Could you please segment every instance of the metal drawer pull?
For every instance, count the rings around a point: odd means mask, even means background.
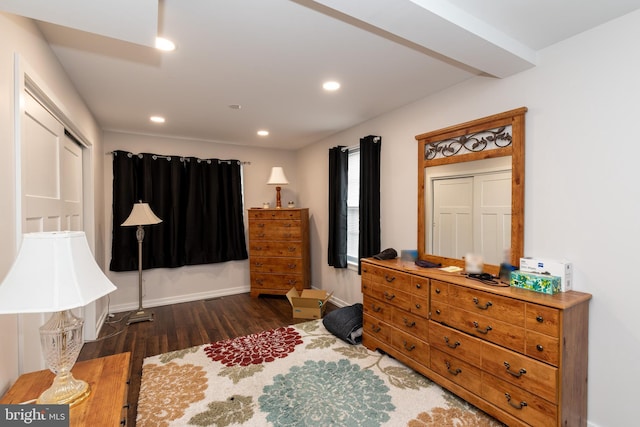
[[[373,326],[372,324],[371,329],[374,333],[376,333],[380,332],[381,328],[381,327],[374,325]]]
[[[417,309],[421,309],[421,304],[417,303],[415,305],[416,310]]]
[[[390,283],[396,280],[396,277],[394,276],[390,277],[387,275],[385,275],[385,280]]]
[[[510,364],[506,361],[505,360],[504,365],[506,368],[506,372],[517,378],[521,377],[524,374],[526,374],[526,370],[523,368],[520,369],[519,372],[515,372],[510,370]]]
[[[285,227],[291,227],[293,226],[289,223],[285,224]]]
[[[536,344],[536,349],[539,351],[543,351],[544,349],[542,345],[538,344],[537,346]]]
[[[449,338],[445,336],[444,339],[444,340],[448,347],[454,349],[461,345],[462,344],[458,341],[452,344],[449,343]]]
[[[260,223],[256,225],[259,227],[262,228],[266,225],[264,223]]]
[[[442,291],[438,288],[436,288],[435,291],[436,294],[440,294],[441,292]]]
[[[263,283],[263,279],[256,279],[256,283],[260,285],[261,284]]]
[[[257,262],[254,264],[256,267],[262,267],[263,265],[263,263]]]
[[[486,334],[493,329],[492,328],[491,326],[488,326],[483,329],[479,329],[479,325],[478,322],[474,321],[473,324],[477,332],[484,334]]]
[[[288,247],[288,251],[290,252],[294,252],[296,251],[296,247]]]
[[[293,285],[297,283],[297,280],[295,279],[289,279],[288,282],[290,285]]]
[[[416,324],[416,322],[414,321],[410,322],[407,318],[403,318],[403,323],[404,321],[405,326],[410,327],[410,328],[415,326]]]
[[[515,404],[511,402],[511,397],[509,393],[505,393],[505,396],[509,405],[516,409],[520,410],[527,406],[527,403],[524,401],[520,402],[519,404]]]
[[[290,263],[287,265],[289,269],[295,269],[297,265],[298,264],[294,264]]]
[[[461,369],[458,368],[454,370],[451,370],[451,366],[449,362],[447,361],[445,361],[446,366],[449,373],[455,376],[456,376],[462,372]]]
[[[391,300],[395,298],[395,294],[390,294],[386,291],[385,290],[384,295],[387,300]]]
[[[536,321],[539,321],[537,322],[542,323],[544,321],[543,316],[539,315],[536,317]]]
[[[413,351],[415,349],[415,345],[408,345],[407,341],[403,341],[403,347],[408,351]]]
[[[421,289],[422,287],[423,286],[419,283],[415,285],[417,286],[416,287],[417,289]]]
[[[492,307],[492,302],[490,301],[484,304],[484,306],[479,305],[479,299],[475,297],[474,296],[473,301],[474,303],[478,309],[487,310],[491,305]]]
[[[258,251],[262,251],[263,249],[263,247],[262,246],[259,246],[255,247],[255,250]]]
[[[436,309],[436,314],[439,315],[441,314],[441,311],[438,309]]]
[[[375,304],[372,304],[372,310],[377,313],[379,313],[382,309],[382,307],[380,306],[375,306]]]

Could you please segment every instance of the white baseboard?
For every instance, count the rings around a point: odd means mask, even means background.
[[[351,304],[339,299],[334,296],[332,296],[329,301],[330,302],[340,308],[343,307],[353,305]]]
[[[143,301],[143,307],[148,308],[201,300],[227,296],[250,292],[250,286],[239,286],[230,288],[214,290],[209,292],[205,292],[179,295],[169,297],[147,300]],[[124,304],[111,305],[111,313],[117,313],[135,310],[138,308],[138,304],[133,302]],[[344,307],[352,304],[350,304],[333,296],[330,300],[331,303],[339,307]],[[108,313],[105,312],[101,317],[97,328],[98,334],[105,321]]]
[[[230,288],[213,290],[213,291],[179,295],[169,297],[147,300],[143,301],[144,308],[148,308],[195,301],[245,293],[250,292],[250,286],[241,286]],[[138,309],[138,303],[125,303],[127,304],[112,305],[110,310],[114,313],[124,312]]]

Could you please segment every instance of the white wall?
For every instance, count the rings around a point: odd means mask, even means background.
[[[503,80],[479,77],[301,150],[297,159],[305,172],[301,177],[300,194],[314,214],[313,252],[323,256],[313,260],[314,283],[335,291],[336,297],[353,302],[359,300],[359,277],[351,271],[336,271],[326,264],[327,232],[327,151],[330,146],[356,144],[361,137],[371,134],[382,135],[382,246],[400,249],[415,248],[417,239],[417,145],[414,135],[523,106],[527,106],[526,129],[525,255],[566,258],[574,262],[576,290],[591,293],[589,336],[589,421],[592,426],[611,427],[634,425],[637,418],[637,386],[640,382],[640,330],[637,319],[640,284],[633,271],[638,259],[637,241],[640,237],[640,168],[637,163],[640,158],[637,125],[640,115],[640,50],[633,47],[632,40],[640,40],[640,15],[638,11],[539,52],[539,65],[533,69]]]
[[[62,68],[33,22],[10,14],[0,13],[0,91],[2,98],[0,105],[0,147],[3,151],[0,160],[0,233],[3,237],[0,241],[0,281],[4,278],[15,258],[17,246],[16,204],[16,154],[14,138],[15,133],[14,94],[15,81],[20,77],[14,75],[15,57],[18,55],[22,73],[27,71],[36,82],[68,117],[72,119],[73,123],[93,145],[94,152],[101,152],[101,134],[90,112],[86,107]],[[0,328],[2,332],[2,350],[0,354],[0,394],[4,392],[18,376],[20,363],[18,359],[19,333],[19,315],[0,315]],[[93,212],[103,212],[104,197],[102,191],[102,162],[96,163],[96,155],[91,160],[95,175],[90,177],[90,191],[93,195],[94,205],[88,206],[85,215],[88,226],[92,229],[86,231],[91,243],[104,227],[101,218],[94,221]],[[96,238],[95,252],[100,261],[104,257],[103,253],[104,245],[101,238]],[[98,304],[98,311],[102,307]]]
[[[299,178],[296,170],[295,155],[292,151],[282,150],[273,150],[210,142],[106,132],[104,136],[104,152],[109,153],[116,150],[122,150],[138,153],[149,153],[207,158],[234,159],[249,163],[243,167],[245,214],[245,228],[247,228],[246,209],[253,207],[262,207],[264,202],[269,202],[274,207],[276,202],[276,192],[274,187],[266,184],[273,166],[282,166],[290,184],[282,187],[281,193],[283,206],[291,200],[301,207],[297,189]],[[249,265],[247,260],[167,269],[152,269],[143,271],[143,305],[149,307],[240,293],[249,291]],[[111,310],[116,312],[130,310],[138,307],[138,272],[110,272],[106,273],[118,288],[110,297]],[[104,220],[107,225],[105,229],[105,264],[108,268],[111,256],[112,210],[112,154],[103,155],[105,176],[104,183],[105,203]]]

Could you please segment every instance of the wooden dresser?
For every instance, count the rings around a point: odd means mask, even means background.
[[[362,261],[362,285],[364,313],[363,344],[371,350],[381,349],[481,409],[510,426],[587,426],[588,320],[589,294],[573,291],[552,295],[548,295],[517,288],[486,285],[458,274],[444,272],[434,269],[423,269],[399,260],[380,261],[368,259]]]
[[[310,286],[309,229],[309,213],[307,208],[282,208],[280,209],[250,209],[248,213],[249,221],[249,249],[251,296],[256,297],[263,294],[285,295],[293,286],[299,291]]]

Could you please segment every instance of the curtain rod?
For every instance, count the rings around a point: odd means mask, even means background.
[[[171,160],[172,157],[176,157],[182,160],[190,161],[190,158],[185,156],[169,156],[147,153],[152,155],[153,159],[161,158],[164,159]],[[135,154],[137,153],[126,152],[130,156],[137,156],[142,158],[143,154],[141,153]],[[239,161],[241,165],[251,165],[251,161]],[[225,162],[229,164],[231,163],[231,160],[225,160],[215,159],[220,163]],[[198,162],[205,161],[209,162],[213,159],[203,159],[197,158]],[[104,154],[107,155],[112,155],[116,152],[111,151]]]
[[[358,145],[353,145],[348,147],[344,147],[340,150],[343,151],[348,151],[361,148],[360,147],[359,143]],[[380,142],[381,138],[380,136],[374,136],[373,138],[373,142],[376,143]]]

